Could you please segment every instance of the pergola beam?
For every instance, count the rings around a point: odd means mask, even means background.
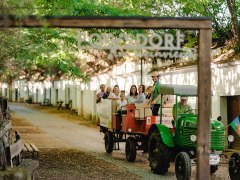
[[[8,15],[2,15],[0,18],[0,27],[45,27],[43,26],[49,27],[72,28],[131,28],[154,29],[209,29],[211,26],[211,21],[207,18],[174,18],[140,17],[87,17],[65,16],[61,17],[45,16],[41,17],[33,16],[26,16],[20,17]]]

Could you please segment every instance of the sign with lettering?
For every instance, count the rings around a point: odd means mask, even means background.
[[[166,59],[183,59],[181,58],[190,59],[196,59],[196,48],[183,47],[185,35],[178,30],[175,35],[168,33],[161,34],[156,32],[152,33],[144,34],[139,33],[135,35],[125,33],[121,33],[117,36],[110,33],[94,33],[89,35],[84,32],[79,32],[78,37],[78,48],[84,50],[90,50],[94,49],[99,50],[106,50],[109,52],[106,59],[111,59],[113,58],[126,56],[143,57],[155,58]]]

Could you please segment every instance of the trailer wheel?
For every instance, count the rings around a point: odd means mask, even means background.
[[[136,152],[137,154],[136,149],[136,140],[132,137],[128,137],[126,141],[125,150],[126,158],[128,162],[134,162],[136,158]]]
[[[240,153],[233,153],[231,156],[229,163],[229,173],[231,180],[239,180],[240,178]]]
[[[110,131],[106,131],[105,134],[104,138],[105,144],[105,149],[107,153],[112,153],[114,144],[113,141],[113,133]]]
[[[175,171],[177,179],[178,180],[189,180],[191,175],[191,161],[189,155],[185,152],[181,152],[177,154],[175,161]]]
[[[161,174],[163,175],[167,173],[170,165],[170,158],[172,153],[170,149],[163,143],[161,138],[159,132],[153,132],[150,137],[149,140],[149,166],[151,167],[151,171],[156,174]]]
[[[214,165],[210,166],[210,173],[213,174],[218,170],[218,165]]]

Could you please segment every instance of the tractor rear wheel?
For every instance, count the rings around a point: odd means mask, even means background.
[[[113,138],[113,133],[110,131],[106,131],[105,134],[104,138],[105,144],[105,149],[107,153],[112,153],[114,145]]]
[[[178,180],[189,180],[191,176],[191,161],[189,155],[185,152],[181,152],[177,154],[175,161],[175,171],[177,179]]]
[[[136,152],[137,154],[136,148],[136,144],[137,144],[135,139],[132,137],[128,137],[125,145],[125,150],[126,158],[128,162],[134,162],[136,158]]]
[[[151,167],[151,171],[156,174],[161,174],[163,175],[167,173],[170,165],[170,160],[172,152],[171,151],[163,142],[161,137],[158,131],[152,133],[149,139],[149,144],[148,148],[149,156],[149,166]]]
[[[229,163],[229,173],[231,180],[239,180],[240,178],[240,153],[233,153],[231,156]]]

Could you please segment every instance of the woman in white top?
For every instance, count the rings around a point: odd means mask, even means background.
[[[144,103],[146,98],[145,95],[145,86],[144,85],[139,85],[138,88],[139,95],[138,93],[137,98],[135,102],[136,103]]]
[[[115,85],[113,89],[113,91],[108,97],[108,99],[119,99],[120,97],[120,93],[119,86],[117,85]]]
[[[138,96],[137,89],[136,85],[132,85],[130,89],[130,94],[126,97],[128,104],[130,104],[135,103],[135,102],[137,99],[137,94]]]

